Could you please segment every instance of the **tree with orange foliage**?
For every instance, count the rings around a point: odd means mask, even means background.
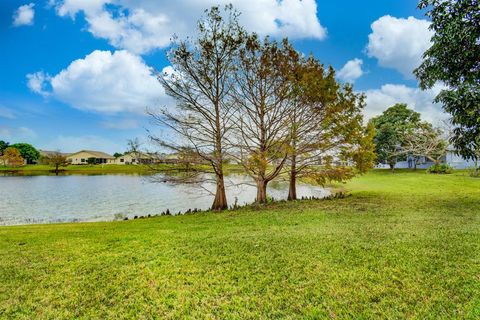
[[[24,160],[21,155],[18,149],[11,147],[9,147],[4,150],[3,155],[1,158],[2,161],[4,166],[8,165],[14,167],[20,166],[24,164]]]

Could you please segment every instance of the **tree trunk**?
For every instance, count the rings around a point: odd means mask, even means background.
[[[390,169],[393,173],[395,168],[395,163],[390,162],[389,164],[390,168]]]
[[[292,155],[291,162],[290,179],[289,183],[289,187],[288,200],[297,200],[296,187],[296,156],[294,155]]]
[[[216,179],[217,181],[216,192],[214,200],[212,206],[212,210],[224,210],[228,208],[228,207],[225,188],[223,174],[221,175],[217,175]]]
[[[58,176],[59,172],[59,167],[57,164],[55,167],[55,175]]]
[[[267,203],[267,190],[266,192],[267,186],[267,181],[263,180],[258,180],[257,183],[257,199],[256,197],[257,204],[263,204]]]

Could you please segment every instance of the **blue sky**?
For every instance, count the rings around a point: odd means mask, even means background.
[[[431,102],[439,87],[426,91],[419,90],[411,71],[419,63],[421,54],[429,45],[428,21],[416,7],[417,0],[389,0],[379,1],[289,0],[197,1],[191,0],[169,1],[139,0],[58,0],[30,1],[0,0],[0,139],[12,142],[29,142],[42,149],[57,149],[68,152],[84,149],[100,149],[111,153],[126,150],[126,139],[146,137],[145,128],[152,128],[148,118],[143,113],[145,108],[171,103],[148,69],[161,70],[169,65],[164,55],[168,40],[174,32],[184,37],[190,34],[204,7],[218,3],[232,2],[242,13],[242,22],[247,29],[277,37],[289,36],[297,49],[307,54],[312,52],[324,65],[332,65],[338,72],[339,80],[354,83],[354,89],[367,95],[366,117],[376,115],[394,103],[403,101],[421,113],[425,119],[434,122],[444,117],[440,107]]]

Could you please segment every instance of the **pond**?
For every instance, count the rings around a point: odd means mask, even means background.
[[[173,214],[195,208],[204,210],[209,208],[213,200],[213,196],[204,189],[214,190],[214,185],[206,184],[201,187],[189,184],[178,185],[158,182],[152,182],[152,177],[137,175],[66,175],[62,176],[10,176],[0,177],[0,225],[64,222],[97,221],[109,221],[125,217],[132,218],[136,215],[142,216],[159,214],[168,209]],[[255,187],[246,183],[251,181],[249,177],[242,175],[231,175],[227,178],[227,198],[230,206],[237,201],[238,205],[252,203],[256,195]],[[299,197],[324,197],[331,193],[324,188],[303,184],[299,184],[296,192]],[[267,194],[275,199],[286,199],[288,192],[288,184],[284,182],[270,182]]]

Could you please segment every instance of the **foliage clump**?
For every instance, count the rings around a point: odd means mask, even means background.
[[[431,39],[432,45],[423,55],[423,62],[414,72],[419,81],[422,89],[428,89],[442,82],[446,86],[435,99],[435,102],[441,103],[445,111],[451,115],[451,121],[454,126],[453,134],[450,141],[460,155],[467,159],[478,160],[480,147],[480,118],[478,114],[480,107],[480,7],[478,0],[420,0],[419,8],[428,10],[426,14],[431,20],[430,29],[435,33]]]
[[[3,151],[3,155],[0,158],[0,159],[3,163],[3,165],[8,165],[14,167],[22,166],[24,163],[24,159],[21,155],[19,150],[16,148],[12,147],[8,147]]]
[[[453,172],[453,168],[449,165],[447,164],[443,164],[437,163],[428,168],[427,171],[428,173],[435,174],[450,174]]]

